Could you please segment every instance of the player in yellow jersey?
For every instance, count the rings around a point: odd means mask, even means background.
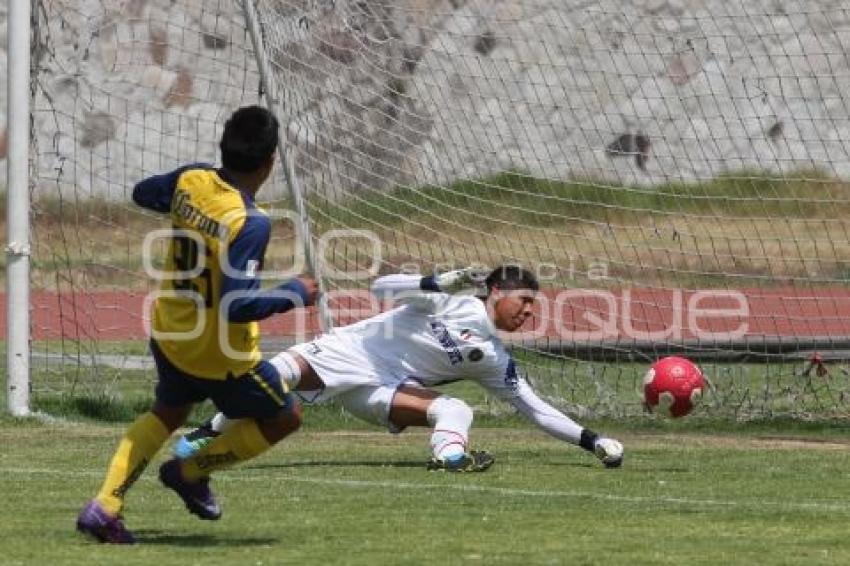
[[[159,479],[182,498],[189,511],[203,519],[216,520],[222,514],[208,485],[210,473],[259,455],[300,426],[300,407],[282,382],[276,368],[260,358],[258,320],[315,302],[317,283],[308,276],[297,277],[277,287],[261,290],[259,276],[272,227],[268,218],[254,203],[254,196],[270,175],[278,142],[279,123],[269,111],[257,106],[239,108],[226,123],[220,143],[222,168],[199,163],[145,179],[135,186],[132,199],[140,206],[169,215],[173,224],[164,276],[154,307],[151,346],[158,373],[154,406],[127,429],[114,454],[99,494],[85,506],[77,518],[77,529],[101,542],[134,543],[120,516],[126,493],[173,431],[184,423],[195,403],[209,399],[236,424],[187,461],[172,459],[160,466]]]

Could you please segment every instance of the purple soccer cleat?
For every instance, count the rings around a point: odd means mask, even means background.
[[[177,493],[184,502],[188,510],[193,514],[204,520],[218,520],[222,513],[208,485],[209,479],[205,478],[194,483],[188,482],[184,479],[180,468],[181,462],[177,459],[172,459],[162,464],[159,470],[159,478],[164,485]]]
[[[124,544],[135,544],[135,539],[131,532],[126,529],[120,517],[109,515],[96,500],[90,500],[78,515],[76,526],[78,531],[93,538],[101,543]]]

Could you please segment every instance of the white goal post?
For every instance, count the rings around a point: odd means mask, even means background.
[[[26,416],[29,412],[29,392],[30,388],[29,369],[30,360],[29,343],[30,336],[29,304],[30,252],[29,159],[30,39],[30,0],[10,0],[8,16],[8,94],[7,177],[6,302],[7,308],[6,315],[7,335],[6,340],[7,372],[6,395],[8,411],[14,416]]]
[[[833,418],[846,416],[850,395],[844,364],[850,350],[850,7],[843,0],[515,0],[242,0],[165,0],[35,1],[32,16],[32,65],[11,54],[30,4],[17,0],[9,5],[7,329],[8,405],[12,413],[93,396],[127,399],[148,388],[153,375],[145,350],[143,305],[154,284],[145,273],[139,242],[163,221],[130,205],[129,192],[138,179],[196,161],[215,163],[222,123],[237,106],[262,103],[273,110],[281,122],[280,164],[259,197],[276,216],[268,268],[304,265],[320,276],[326,303],[305,323],[310,331],[358,319],[374,308],[360,293],[376,273],[519,263],[537,273],[543,289],[532,328],[504,339],[528,375],[552,402],[567,410],[609,417],[641,416],[640,383],[649,361],[676,352],[701,362],[711,384],[701,412],[722,418],[774,417]],[[263,327],[270,352],[292,341],[292,319],[283,316]]]

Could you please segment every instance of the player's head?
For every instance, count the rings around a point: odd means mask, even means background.
[[[539,291],[539,284],[533,273],[516,265],[504,265],[496,268],[484,279],[487,290],[488,305],[494,325],[500,330],[511,332],[519,329],[532,314],[536,291]]]
[[[265,181],[271,170],[279,141],[279,123],[275,116],[265,108],[258,106],[246,106],[235,111],[227,121],[219,144],[224,168],[231,172],[244,175],[255,175],[261,178],[259,184]]]

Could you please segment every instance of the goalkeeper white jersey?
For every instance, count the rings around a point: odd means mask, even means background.
[[[323,390],[299,395],[308,403],[321,402],[358,387],[366,386],[394,388],[405,382],[415,381],[427,387],[464,379],[477,382],[492,394],[510,403],[517,411],[556,438],[573,443],[579,443],[582,427],[538,397],[524,378],[518,377],[515,365],[496,333],[483,302],[477,297],[418,291],[420,276],[399,274],[382,277],[375,281],[372,290],[379,296],[391,295],[400,306],[360,322],[333,330],[311,342],[291,348],[304,357],[325,384]],[[388,396],[383,411],[388,416],[392,397]]]
[[[411,380],[428,387],[464,379],[473,380],[503,398],[511,397],[517,390],[517,377],[515,367],[488,316],[484,302],[476,297],[409,290],[412,281],[418,282],[418,276],[394,275],[378,279],[372,291],[380,297],[390,294],[399,306],[383,313],[344,327],[334,329],[309,343],[297,346],[293,349],[307,359],[325,383],[327,389],[321,397],[330,397],[339,392],[361,385],[386,385]],[[403,279],[407,289],[392,286]]]

